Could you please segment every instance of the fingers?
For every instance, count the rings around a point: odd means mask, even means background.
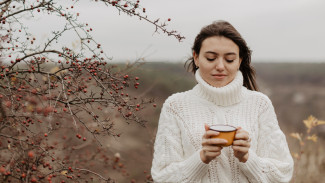
[[[222,147],[214,146],[205,146],[207,147],[203,147],[200,153],[201,160],[205,163],[208,164],[210,164],[208,163],[217,157],[221,154]]]
[[[244,140],[248,141],[249,139],[249,133],[246,131],[242,129],[240,128],[242,127],[238,127],[237,130],[234,140]]]
[[[203,146],[202,149],[203,150],[207,152],[222,152],[220,151],[224,148],[220,146]]]
[[[243,152],[244,153],[248,152],[248,148],[249,149],[251,145],[250,143],[251,139],[249,138],[249,134],[248,132],[244,130],[240,127],[236,129],[238,130],[237,131],[233,142],[233,149],[237,151]]]
[[[249,149],[249,147],[239,146],[232,146],[233,150],[237,153],[240,153],[244,155],[248,153]]]
[[[206,131],[206,132],[203,137],[204,138],[210,138],[214,136],[218,136],[219,134],[220,133],[215,131],[210,130]]]
[[[205,124],[204,123],[205,129],[205,131],[211,130],[210,129],[209,125]]]
[[[250,147],[250,143],[244,140],[238,140],[233,142],[233,147],[232,145],[233,150],[237,153],[244,154],[248,153]]]
[[[249,136],[249,133],[241,128],[242,127],[238,127],[236,133],[233,143],[232,149],[233,147],[235,157],[241,162],[246,162],[248,159],[249,153],[249,149],[251,145],[250,142],[251,140]]]
[[[249,149],[250,145],[250,142],[245,140],[236,140],[233,142],[233,146],[235,146],[248,147]]]
[[[204,153],[206,158],[208,159],[212,159],[210,160],[214,159],[221,154],[221,151],[217,152],[211,152],[207,151]]]
[[[203,138],[202,142],[202,146],[219,146],[227,144],[228,141],[224,139],[216,138]]]

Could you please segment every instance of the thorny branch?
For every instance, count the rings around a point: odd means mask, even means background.
[[[127,176],[126,170],[120,162],[119,156],[107,157],[113,153],[102,141],[103,137],[117,137],[121,135],[115,131],[115,125],[121,118],[128,123],[135,122],[143,126],[147,123],[139,116],[142,109],[148,104],[152,103],[153,99],[145,99],[134,96],[134,92],[131,88],[139,88],[139,82],[137,77],[132,77],[126,74],[136,67],[139,60],[133,64],[127,65],[125,69],[117,70],[115,66],[108,64],[111,59],[103,52],[101,44],[94,40],[91,35],[92,28],[78,21],[79,14],[69,10],[79,1],[74,1],[70,8],[67,1],[60,5],[60,1],[48,0],[34,0],[30,1],[12,0],[5,0],[0,3],[1,10],[0,17],[0,150],[0,181],[34,182],[48,180],[58,180],[69,181],[79,179],[87,180],[96,177],[101,181],[114,182],[107,172],[98,172],[93,170],[116,170]],[[162,32],[180,41],[185,38],[173,30],[168,31],[166,22],[160,23],[160,19],[152,20],[145,14],[145,8],[140,9],[139,1],[111,1],[101,0],[105,5],[114,7],[120,12],[146,21],[155,27],[155,33]],[[23,23],[24,18],[35,18],[37,13],[55,16],[59,19],[65,21],[64,27],[60,30],[52,32],[48,39],[43,40],[29,32],[28,26]],[[62,44],[60,39],[72,31],[76,35],[80,44],[80,49],[74,49]],[[103,162],[100,168],[86,168],[90,161],[95,161],[99,155]],[[87,152],[87,149],[99,149],[95,152]],[[81,148],[85,148],[83,153],[77,152]],[[78,161],[77,166],[70,163]],[[89,1],[96,4],[97,1]],[[109,177],[103,177],[104,173]],[[84,157],[94,157],[89,159]]]

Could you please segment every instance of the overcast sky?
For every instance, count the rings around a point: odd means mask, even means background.
[[[253,51],[253,61],[318,61],[325,62],[325,0],[200,0],[141,0],[141,6],[146,8],[148,17],[153,19],[160,18],[164,20],[171,18],[168,28],[178,30],[186,39],[181,42],[162,33],[158,34],[154,33],[155,27],[147,22],[123,14],[119,15],[118,11],[112,7],[103,7],[101,2],[96,6],[90,6],[84,0],[81,5],[76,5],[74,9],[80,13],[80,20],[83,22],[88,22],[94,30],[93,35],[102,45],[107,54],[117,60],[127,60],[131,61],[140,57],[145,57],[147,61],[184,61],[191,53],[191,48],[195,37],[202,27],[216,20],[226,20],[233,24],[235,28],[239,31],[247,42],[249,46]]]

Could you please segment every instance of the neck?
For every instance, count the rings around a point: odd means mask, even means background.
[[[224,106],[228,106],[233,105],[240,102],[242,98],[243,94],[243,79],[242,72],[238,71],[234,80],[225,86],[217,88],[208,84],[201,76],[199,69],[196,72],[195,76],[198,83],[196,87],[196,91],[198,92],[198,95],[205,99],[214,103],[217,105]]]

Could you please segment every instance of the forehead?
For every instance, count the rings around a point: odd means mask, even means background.
[[[226,53],[233,52],[238,54],[239,52],[239,48],[231,39],[224,37],[217,36],[213,36],[213,37],[206,38],[202,43],[201,50],[200,52],[211,52],[222,53]]]

